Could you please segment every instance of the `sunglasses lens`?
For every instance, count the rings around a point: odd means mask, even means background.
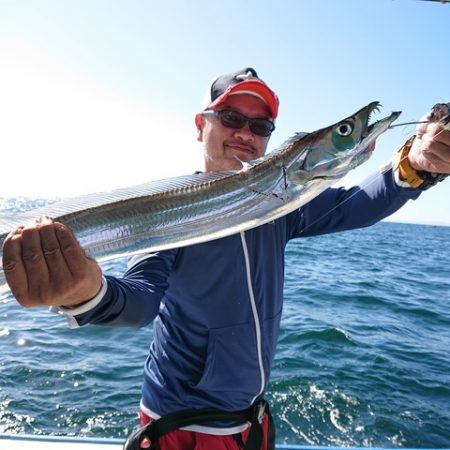
[[[236,111],[230,110],[223,110],[219,112],[221,122],[223,126],[234,129],[242,129],[248,121],[249,125],[251,131],[256,134],[260,136],[266,137],[270,135],[275,128],[275,126],[273,122],[267,119],[259,118],[248,118],[244,115]]]
[[[246,117],[239,113],[235,111],[229,110],[225,110],[223,111],[222,111],[220,116],[222,124],[227,127],[235,129],[239,129],[244,127],[247,121]]]
[[[274,128],[274,126],[272,122],[268,120],[264,119],[251,119],[250,122],[250,128],[252,132],[258,135],[266,137],[270,135]]]

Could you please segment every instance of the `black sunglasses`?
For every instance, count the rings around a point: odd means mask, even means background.
[[[222,125],[228,128],[237,129],[243,128],[248,121],[251,132],[260,136],[267,137],[271,135],[275,128],[275,124],[271,120],[263,118],[250,118],[239,112],[230,109],[218,110],[220,111],[210,110],[203,111],[202,115],[211,115],[218,116]]]

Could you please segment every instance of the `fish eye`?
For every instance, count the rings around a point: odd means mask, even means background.
[[[348,121],[344,121],[337,125],[336,129],[335,130],[337,134],[344,137],[349,136],[353,131],[353,124]]]

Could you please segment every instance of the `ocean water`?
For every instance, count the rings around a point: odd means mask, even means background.
[[[277,443],[335,446],[432,447],[450,447],[450,227],[427,226],[384,222],[367,229],[298,240],[289,244],[287,251],[285,302],[281,331],[268,394],[277,426]],[[92,327],[70,330],[63,318],[48,313],[46,309],[23,309],[7,294],[0,298],[0,433],[49,434],[124,438],[136,425],[143,365],[152,337],[151,327],[136,330]],[[119,260],[103,266],[108,273],[119,275],[125,269],[125,261]],[[21,209],[23,205],[3,204],[3,212]]]

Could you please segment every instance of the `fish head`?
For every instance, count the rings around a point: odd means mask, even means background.
[[[308,141],[305,150],[294,171],[298,171],[297,176],[304,178],[306,173],[308,179],[319,177],[334,178],[339,178],[343,176],[350,170],[361,164],[369,158],[374,149],[376,140],[380,134],[387,130],[392,123],[401,113],[396,112],[370,125],[371,116],[375,111],[379,111],[380,102],[371,102],[351,116],[335,124],[312,133],[304,138]]]

